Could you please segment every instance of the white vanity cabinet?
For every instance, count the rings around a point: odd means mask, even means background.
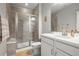
[[[79,50],[78,41],[77,43],[73,41],[68,42],[66,41],[65,41],[64,37],[63,39],[58,37],[53,36],[47,37],[49,36],[42,36],[41,39],[41,55],[44,56],[79,56]],[[68,39],[68,40],[72,40],[70,39]],[[50,40],[50,38],[51,38],[51,39]],[[75,40],[75,39],[74,38],[74,40]],[[77,44],[77,45],[76,46],[76,44]],[[66,39],[66,40],[67,40],[67,39]]]
[[[42,45],[41,46],[41,56],[53,56],[54,54],[54,50],[53,47],[54,49],[53,44],[53,40],[48,39],[46,38],[42,38],[41,41]]]

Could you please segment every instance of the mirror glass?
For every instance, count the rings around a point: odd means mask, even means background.
[[[70,4],[66,3],[65,4],[59,5],[60,4],[52,6],[51,11],[52,15],[51,13],[51,30],[54,31],[59,31],[57,32],[63,31],[67,31],[71,32],[71,30],[72,30],[76,31],[75,30],[79,31],[79,11],[76,10],[79,10],[79,3],[74,4],[76,3],[68,3]]]
[[[78,32],[79,30],[79,11],[77,11],[76,14],[77,18],[76,19],[76,28]]]

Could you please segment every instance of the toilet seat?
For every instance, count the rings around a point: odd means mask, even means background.
[[[31,44],[33,45],[31,46],[36,47],[40,47],[41,46],[41,42],[36,42]]]
[[[40,48],[41,50],[41,42],[35,42],[31,44],[33,45],[32,46],[33,50],[32,51],[34,56],[39,56],[41,53]]]
[[[31,44],[34,46],[42,45],[41,44],[41,42],[36,42]]]

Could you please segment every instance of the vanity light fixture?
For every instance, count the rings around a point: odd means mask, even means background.
[[[32,17],[31,20],[34,21],[35,21],[35,17]]]

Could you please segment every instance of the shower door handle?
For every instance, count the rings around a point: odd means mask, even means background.
[[[31,46],[31,40],[29,40],[29,46]]]

